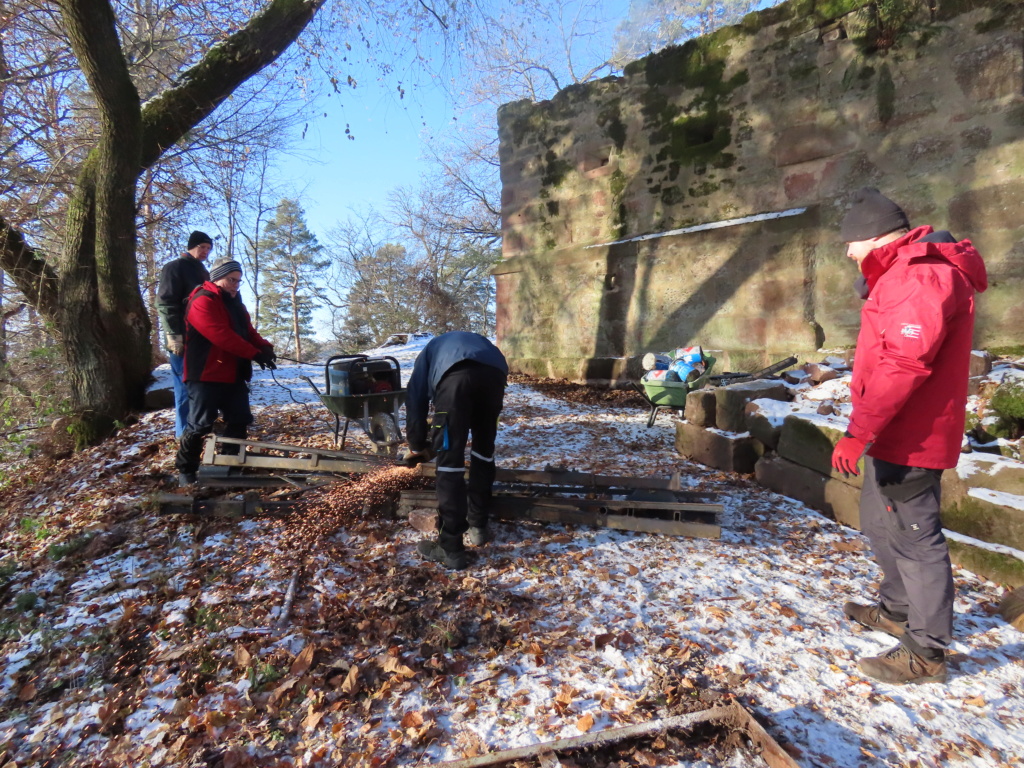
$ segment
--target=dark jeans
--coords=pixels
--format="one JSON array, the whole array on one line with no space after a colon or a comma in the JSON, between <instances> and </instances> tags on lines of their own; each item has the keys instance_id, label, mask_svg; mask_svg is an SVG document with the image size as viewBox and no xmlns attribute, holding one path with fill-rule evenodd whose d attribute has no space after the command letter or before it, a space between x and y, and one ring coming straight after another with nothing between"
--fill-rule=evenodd
<instances>
[{"instance_id":1,"label":"dark jeans","mask_svg":"<svg viewBox=\"0 0 1024 768\"><path fill-rule=\"evenodd\" d=\"M180 439L188 424L189 400L188 388L183 380L184 357L168 352L169 360L172 377L175 405L175 438Z\"/></svg>"},{"instance_id":2,"label":"dark jeans","mask_svg":"<svg viewBox=\"0 0 1024 768\"><path fill-rule=\"evenodd\" d=\"M908 620L908 631L904 641L910 648L945 649L951 643L954 589L948 546L942 531L940 516L940 486L941 470L908 467L868 457L865 463L865 472L860 504L861 524L884 575L880 587L880 603L890 613Z\"/></svg>"},{"instance_id":3,"label":"dark jeans","mask_svg":"<svg viewBox=\"0 0 1024 768\"><path fill-rule=\"evenodd\" d=\"M446 373L437 386L434 398L435 411L430 436L437 456L436 484L440 521L438 542L447 553L464 550L463 535L469 527L486 527L495 473L494 451L498 417L502 408L506 377L504 373L490 366L465 361L455 366ZM468 487L465 479L465 450L470 432L472 440Z\"/></svg>"},{"instance_id":4,"label":"dark jeans","mask_svg":"<svg viewBox=\"0 0 1024 768\"><path fill-rule=\"evenodd\" d=\"M246 382L228 384L207 382L186 382L189 393L189 422L180 440L175 465L180 473L195 473L198 469L205 437L212 432L218 413L222 413L226 424L223 436L244 439L247 433L247 426L253 422L249 401L249 390ZM237 449L231 451L225 453L237 453Z\"/></svg>"}]
</instances>

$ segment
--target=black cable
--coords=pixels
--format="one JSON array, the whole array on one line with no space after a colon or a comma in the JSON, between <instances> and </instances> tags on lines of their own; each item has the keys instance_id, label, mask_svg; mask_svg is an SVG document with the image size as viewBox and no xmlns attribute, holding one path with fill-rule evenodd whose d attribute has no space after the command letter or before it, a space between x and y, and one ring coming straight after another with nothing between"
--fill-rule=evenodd
<instances>
[{"instance_id":1,"label":"black cable","mask_svg":"<svg viewBox=\"0 0 1024 768\"><path fill-rule=\"evenodd\" d=\"M308 365L323 366L325 363L313 362L309 362L287 357L282 355L276 355L276 358L303 365Z\"/></svg>"},{"instance_id":2,"label":"black cable","mask_svg":"<svg viewBox=\"0 0 1024 768\"><path fill-rule=\"evenodd\" d=\"M314 420L323 422L328 428L333 430L333 424L323 419L323 417L316 414L310 409L308 402L303 401L299 401L294 397L293 390L276 379L275 369L270 369L271 376L275 384L288 392L289 396L293 403L302 406L306 411L309 417ZM315 365L312 363L301 363L301 361L296 361L278 355L279 359L287 360L291 362L300 362L300 364Z\"/></svg>"}]
</instances>

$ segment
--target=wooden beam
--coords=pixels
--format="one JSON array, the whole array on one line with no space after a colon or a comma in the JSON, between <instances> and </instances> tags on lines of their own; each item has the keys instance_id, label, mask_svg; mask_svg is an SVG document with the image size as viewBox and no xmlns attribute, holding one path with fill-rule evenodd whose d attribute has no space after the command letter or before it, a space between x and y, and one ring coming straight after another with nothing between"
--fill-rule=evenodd
<instances>
[{"instance_id":1,"label":"wooden beam","mask_svg":"<svg viewBox=\"0 0 1024 768\"><path fill-rule=\"evenodd\" d=\"M716 726L729 731L740 730L750 737L760 755L771 768L801 768L798 764L776 743L741 705L734 701L730 704L698 712L624 727L607 729L593 733L494 752L479 756L435 764L435 768L481 768L511 763L518 761L539 759L543 755L555 755L588 749L594 749L625 741L652 737L670 731L694 731L699 726Z\"/></svg>"},{"instance_id":2,"label":"wooden beam","mask_svg":"<svg viewBox=\"0 0 1024 768\"><path fill-rule=\"evenodd\" d=\"M676 503L661 503L657 508L647 508L643 502L625 502L595 499L538 497L513 494L497 493L492 498L491 511L494 518L509 521L533 520L543 522L605 527L638 532L705 538L721 538L721 529L715 513L721 511L721 505ZM407 511L416 508L437 509L436 493L428 490L408 491L401 492L399 505ZM633 514L614 514L615 511Z\"/></svg>"},{"instance_id":3,"label":"wooden beam","mask_svg":"<svg viewBox=\"0 0 1024 768\"><path fill-rule=\"evenodd\" d=\"M635 490L643 489L656 490L678 490L680 486L680 479L677 473L671 477L646 477L612 476L570 471L540 470L497 468L495 481L505 483L522 483L548 485L567 485L588 488L621 488ZM420 474L427 477L436 477L436 466L432 463L418 465Z\"/></svg>"}]
</instances>

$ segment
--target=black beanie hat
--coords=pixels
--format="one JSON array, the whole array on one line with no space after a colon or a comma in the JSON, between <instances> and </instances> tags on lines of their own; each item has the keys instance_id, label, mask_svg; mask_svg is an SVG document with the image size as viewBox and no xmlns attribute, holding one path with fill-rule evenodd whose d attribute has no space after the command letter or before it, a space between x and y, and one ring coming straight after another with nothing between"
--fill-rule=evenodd
<instances>
[{"instance_id":1,"label":"black beanie hat","mask_svg":"<svg viewBox=\"0 0 1024 768\"><path fill-rule=\"evenodd\" d=\"M852 204L842 221L841 230L841 238L843 242L852 242L869 240L902 228L909 228L909 222L903 210L894 202L880 193L877 188L863 187L854 194Z\"/></svg>"},{"instance_id":2,"label":"black beanie hat","mask_svg":"<svg viewBox=\"0 0 1024 768\"><path fill-rule=\"evenodd\" d=\"M205 243L213 245L212 239L204 232L196 230L191 233L188 239L187 250L191 250L198 245Z\"/></svg>"},{"instance_id":3,"label":"black beanie hat","mask_svg":"<svg viewBox=\"0 0 1024 768\"><path fill-rule=\"evenodd\" d=\"M241 272L242 268L240 262L233 260L223 260L214 265L210 271L210 279L213 283L233 272Z\"/></svg>"}]
</instances>

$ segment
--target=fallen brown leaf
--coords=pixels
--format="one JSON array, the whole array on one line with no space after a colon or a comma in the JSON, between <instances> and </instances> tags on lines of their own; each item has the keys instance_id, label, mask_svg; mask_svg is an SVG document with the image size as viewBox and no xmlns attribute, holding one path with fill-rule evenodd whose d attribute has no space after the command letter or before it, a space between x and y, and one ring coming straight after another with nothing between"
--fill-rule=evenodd
<instances>
[{"instance_id":1,"label":"fallen brown leaf","mask_svg":"<svg viewBox=\"0 0 1024 768\"><path fill-rule=\"evenodd\" d=\"M291 676L300 677L306 673L312 665L315 652L315 647L310 643L297 655L290 668L289 673Z\"/></svg>"},{"instance_id":2,"label":"fallen brown leaf","mask_svg":"<svg viewBox=\"0 0 1024 768\"><path fill-rule=\"evenodd\" d=\"M416 711L410 711L404 715L401 721L401 728L413 728L422 726L424 722L424 719L421 713Z\"/></svg>"}]
</instances>

